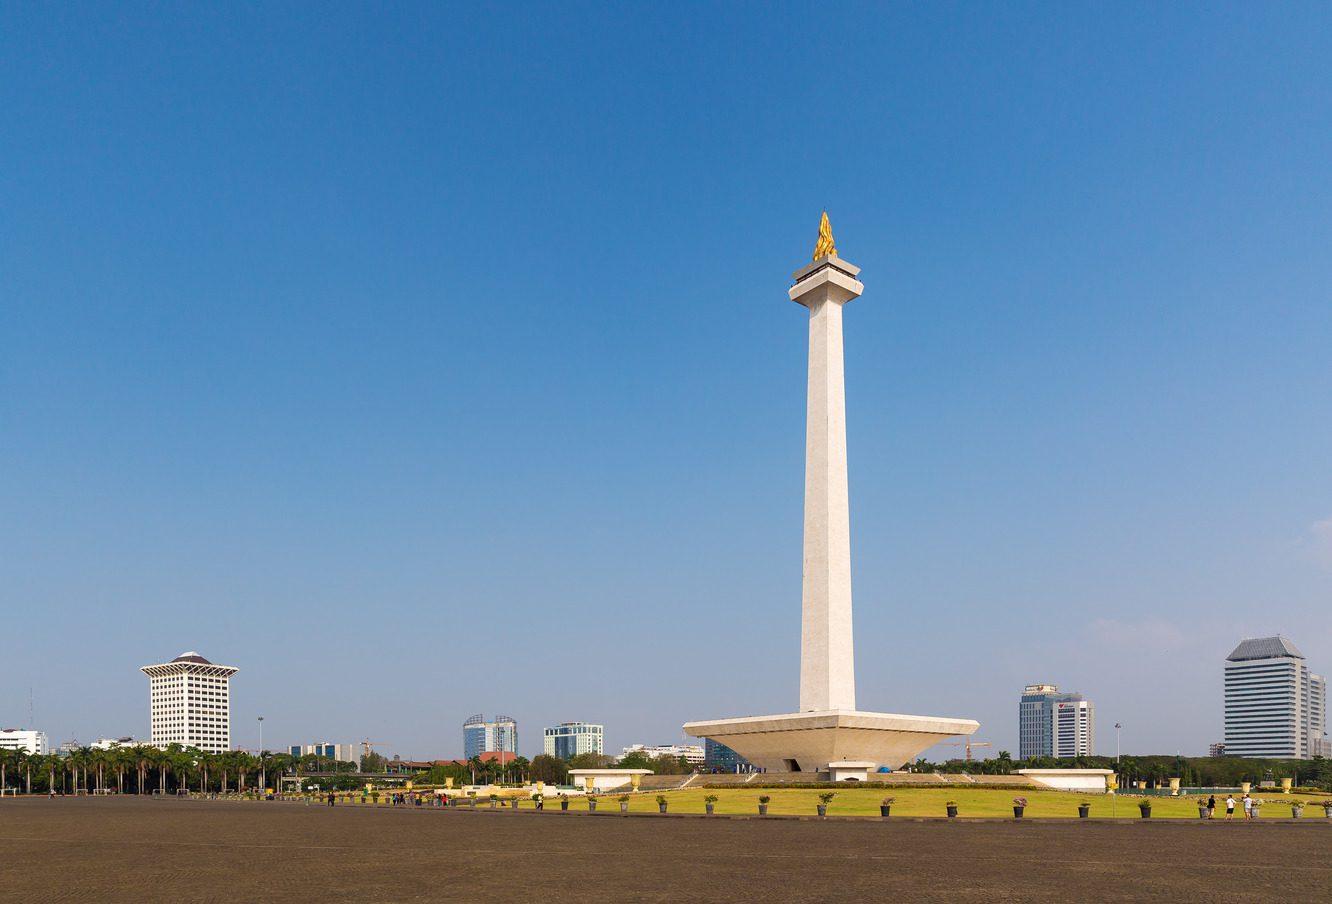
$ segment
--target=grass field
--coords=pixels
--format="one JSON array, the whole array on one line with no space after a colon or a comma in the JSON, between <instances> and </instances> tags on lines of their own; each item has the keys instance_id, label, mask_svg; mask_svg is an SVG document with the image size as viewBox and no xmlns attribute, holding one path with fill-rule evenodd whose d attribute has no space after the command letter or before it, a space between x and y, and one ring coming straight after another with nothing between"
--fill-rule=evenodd
<instances>
[{"instance_id":1,"label":"grass field","mask_svg":"<svg viewBox=\"0 0 1332 904\"><path fill-rule=\"evenodd\" d=\"M893 796L892 815L906 817L945 817L947 800L957 801L960 817L1012 817L1013 797L1027 797L1026 817L1076 817L1080 801L1091 803L1090 817L1138 818L1138 802L1144 798L1120 795L1113 802L1108 794L1081 796L1070 792L948 788L908 788L904 789L839 789L828 807L829 816L878 816L881 798ZM820 791L816 789L691 789L663 793L668 802L668 813L704 813L704 796L716 794L715 813L757 815L758 796L770 794L769 815L815 815ZM1325 819L1321 801L1326 798L1303 795L1257 795L1266 801L1260 819L1291 819L1290 800L1303 800L1306 804L1302 818ZM1152 818L1198 818L1198 797L1189 796L1181 798L1152 797ZM630 812L656 812L656 794L648 792L631 795ZM619 810L616 792L598 796L598 812ZM586 801L580 797L570 798L570 810L587 810ZM1224 797L1218 799L1217 817L1224 817ZM557 800L547 798L546 808L558 808ZM1237 819L1243 814L1237 809Z\"/></svg>"}]
</instances>

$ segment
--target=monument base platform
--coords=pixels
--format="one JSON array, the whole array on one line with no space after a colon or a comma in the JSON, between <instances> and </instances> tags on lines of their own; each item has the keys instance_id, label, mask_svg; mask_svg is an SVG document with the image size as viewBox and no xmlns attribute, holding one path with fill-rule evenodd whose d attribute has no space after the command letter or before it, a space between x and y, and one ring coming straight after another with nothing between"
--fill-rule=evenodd
<instances>
[{"instance_id":1,"label":"monument base platform","mask_svg":"<svg viewBox=\"0 0 1332 904\"><path fill-rule=\"evenodd\" d=\"M843 760L898 769L930 747L950 737L973 734L980 725L975 720L841 710L799 713L689 722L682 727L688 735L722 743L755 765L772 771L816 773L829 770L829 766Z\"/></svg>"}]
</instances>

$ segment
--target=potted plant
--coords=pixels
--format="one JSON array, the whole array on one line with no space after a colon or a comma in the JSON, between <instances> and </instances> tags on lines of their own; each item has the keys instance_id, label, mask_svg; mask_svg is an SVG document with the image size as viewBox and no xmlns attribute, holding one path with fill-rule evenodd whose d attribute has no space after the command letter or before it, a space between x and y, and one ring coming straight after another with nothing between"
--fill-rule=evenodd
<instances>
[{"instance_id":1,"label":"potted plant","mask_svg":"<svg viewBox=\"0 0 1332 904\"><path fill-rule=\"evenodd\" d=\"M1254 819L1259 819L1261 807L1263 803L1260 799L1254 798L1252 801L1252 807L1251 812Z\"/></svg>"},{"instance_id":2,"label":"potted plant","mask_svg":"<svg viewBox=\"0 0 1332 904\"><path fill-rule=\"evenodd\" d=\"M818 796L820 802L817 806L817 812L820 817L826 817L828 804L835 796L836 792L822 792Z\"/></svg>"},{"instance_id":3,"label":"potted plant","mask_svg":"<svg viewBox=\"0 0 1332 904\"><path fill-rule=\"evenodd\" d=\"M714 807L715 803L718 799L718 796L714 794L707 794L704 799L706 815L714 815Z\"/></svg>"},{"instance_id":4,"label":"potted plant","mask_svg":"<svg viewBox=\"0 0 1332 904\"><path fill-rule=\"evenodd\" d=\"M948 800L946 803L946 811L949 818L957 817L958 813L958 803L954 800Z\"/></svg>"},{"instance_id":5,"label":"potted plant","mask_svg":"<svg viewBox=\"0 0 1332 904\"><path fill-rule=\"evenodd\" d=\"M1198 806L1199 814L1199 818L1205 820L1209 818L1209 811L1205 801L1199 801Z\"/></svg>"},{"instance_id":6,"label":"potted plant","mask_svg":"<svg viewBox=\"0 0 1332 904\"><path fill-rule=\"evenodd\" d=\"M762 795L758 798L759 802L759 816L766 816L768 811L768 806L771 799L769 795Z\"/></svg>"},{"instance_id":7,"label":"potted plant","mask_svg":"<svg viewBox=\"0 0 1332 904\"><path fill-rule=\"evenodd\" d=\"M595 812L597 804L597 796L594 794L587 794L586 796L589 812Z\"/></svg>"},{"instance_id":8,"label":"potted plant","mask_svg":"<svg viewBox=\"0 0 1332 904\"><path fill-rule=\"evenodd\" d=\"M1299 818L1302 814L1305 804L1301 801L1291 801L1292 818Z\"/></svg>"},{"instance_id":9,"label":"potted plant","mask_svg":"<svg viewBox=\"0 0 1332 904\"><path fill-rule=\"evenodd\" d=\"M668 800L666 796L660 794L656 796L656 801L659 807L659 812L663 814L667 813L667 806Z\"/></svg>"},{"instance_id":10,"label":"potted plant","mask_svg":"<svg viewBox=\"0 0 1332 904\"><path fill-rule=\"evenodd\" d=\"M1332 819L1332 800L1325 800L1322 804L1323 809L1325 810L1325 814L1326 818Z\"/></svg>"},{"instance_id":11,"label":"potted plant","mask_svg":"<svg viewBox=\"0 0 1332 904\"><path fill-rule=\"evenodd\" d=\"M499 799L498 794L492 792L489 796L490 806L492 809L496 808Z\"/></svg>"},{"instance_id":12,"label":"potted plant","mask_svg":"<svg viewBox=\"0 0 1332 904\"><path fill-rule=\"evenodd\" d=\"M881 817L889 817L891 806L896 799L892 797L886 797L881 800L880 809Z\"/></svg>"},{"instance_id":13,"label":"potted plant","mask_svg":"<svg viewBox=\"0 0 1332 904\"><path fill-rule=\"evenodd\" d=\"M378 804L380 795L380 791L376 790L371 792L371 798L374 804Z\"/></svg>"},{"instance_id":14,"label":"potted plant","mask_svg":"<svg viewBox=\"0 0 1332 904\"><path fill-rule=\"evenodd\" d=\"M561 811L567 811L569 806L569 799L567 794L562 792L559 796L560 800L560 805Z\"/></svg>"},{"instance_id":15,"label":"potted plant","mask_svg":"<svg viewBox=\"0 0 1332 904\"><path fill-rule=\"evenodd\" d=\"M515 795L511 800L511 807L516 810L519 806L519 802L520 798Z\"/></svg>"},{"instance_id":16,"label":"potted plant","mask_svg":"<svg viewBox=\"0 0 1332 904\"><path fill-rule=\"evenodd\" d=\"M1090 802L1086 801L1081 801L1078 806L1079 818L1089 818Z\"/></svg>"},{"instance_id":17,"label":"potted plant","mask_svg":"<svg viewBox=\"0 0 1332 904\"><path fill-rule=\"evenodd\" d=\"M623 814L627 814L629 810L630 795L626 794L622 794L617 797L620 807L620 812Z\"/></svg>"},{"instance_id":18,"label":"potted plant","mask_svg":"<svg viewBox=\"0 0 1332 904\"><path fill-rule=\"evenodd\" d=\"M1140 811L1141 818L1150 818L1152 807L1150 799L1144 799L1138 803Z\"/></svg>"},{"instance_id":19,"label":"potted plant","mask_svg":"<svg viewBox=\"0 0 1332 904\"><path fill-rule=\"evenodd\" d=\"M1014 818L1022 818L1027 804L1027 799L1024 797L1015 797L1012 802L1013 804Z\"/></svg>"}]
</instances>

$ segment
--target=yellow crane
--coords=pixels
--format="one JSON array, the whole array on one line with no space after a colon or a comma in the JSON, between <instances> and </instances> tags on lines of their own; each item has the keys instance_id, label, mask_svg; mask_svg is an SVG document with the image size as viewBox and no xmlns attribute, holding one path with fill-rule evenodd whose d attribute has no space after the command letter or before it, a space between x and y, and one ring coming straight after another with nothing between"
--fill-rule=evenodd
<instances>
[{"instance_id":1,"label":"yellow crane","mask_svg":"<svg viewBox=\"0 0 1332 904\"><path fill-rule=\"evenodd\" d=\"M961 746L965 748L965 762L973 762L972 749L978 747L993 747L994 745L989 742L976 742L969 741L965 742L949 742L944 746Z\"/></svg>"},{"instance_id":2,"label":"yellow crane","mask_svg":"<svg viewBox=\"0 0 1332 904\"><path fill-rule=\"evenodd\" d=\"M366 739L362 740L363 756L368 756L372 751L372 747L388 742L373 742Z\"/></svg>"}]
</instances>

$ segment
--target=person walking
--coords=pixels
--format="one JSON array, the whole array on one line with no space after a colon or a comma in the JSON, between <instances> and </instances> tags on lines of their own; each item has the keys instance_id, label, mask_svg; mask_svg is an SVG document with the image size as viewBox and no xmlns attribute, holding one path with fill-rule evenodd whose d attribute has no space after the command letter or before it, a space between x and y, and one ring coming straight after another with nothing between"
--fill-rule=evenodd
<instances>
[{"instance_id":1,"label":"person walking","mask_svg":"<svg viewBox=\"0 0 1332 904\"><path fill-rule=\"evenodd\" d=\"M1252 819L1252 812L1253 802L1251 797L1246 793L1243 797L1243 806L1245 819Z\"/></svg>"},{"instance_id":2,"label":"person walking","mask_svg":"<svg viewBox=\"0 0 1332 904\"><path fill-rule=\"evenodd\" d=\"M327 805L332 808L335 804L335 797L334 792L330 791L327 797Z\"/></svg>"},{"instance_id":3,"label":"person walking","mask_svg":"<svg viewBox=\"0 0 1332 904\"><path fill-rule=\"evenodd\" d=\"M1206 806L1208 819L1212 819L1216 806L1216 800L1214 795L1210 795Z\"/></svg>"},{"instance_id":4,"label":"person walking","mask_svg":"<svg viewBox=\"0 0 1332 904\"><path fill-rule=\"evenodd\" d=\"M1236 802L1232 794L1228 794L1226 801L1226 820L1232 820Z\"/></svg>"}]
</instances>

